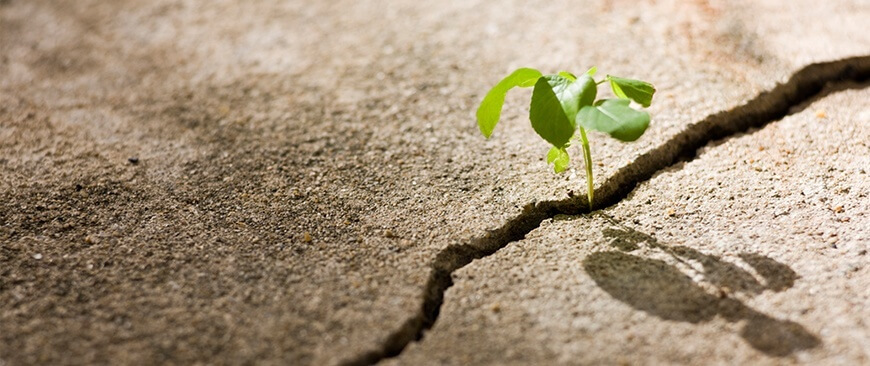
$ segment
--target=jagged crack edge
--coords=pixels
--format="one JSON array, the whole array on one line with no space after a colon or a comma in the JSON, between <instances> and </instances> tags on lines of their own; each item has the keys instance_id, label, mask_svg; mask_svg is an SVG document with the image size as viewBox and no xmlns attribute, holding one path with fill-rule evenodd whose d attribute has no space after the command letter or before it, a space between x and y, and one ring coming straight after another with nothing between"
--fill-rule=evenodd
<instances>
[{"instance_id":1,"label":"jagged crack edge","mask_svg":"<svg viewBox=\"0 0 870 366\"><path fill-rule=\"evenodd\" d=\"M794 73L789 80L735 108L713 114L691 125L659 146L639 156L631 163L621 168L603 183L595 193L594 209L602 209L613 205L624 199L639 184L650 179L655 173L671 166L682 160L694 158L698 149L713 141L719 140L779 120L792 113L792 107L802 104L821 93L826 85L847 82L863 82L870 79L870 56L860 56L830 62L811 64ZM448 246L435 257L423 294L423 302L419 312L404 322L401 327L392 333L380 348L359 355L343 364L348 365L370 365L398 355L412 342L422 339L424 332L433 326L440 312L446 290L453 285L451 274L475 260L491 255L512 242L521 240L544 221L558 214L578 215L588 212L585 196L568 199L538 202L526 205L520 214L498 228L465 244Z\"/></svg>"}]
</instances>

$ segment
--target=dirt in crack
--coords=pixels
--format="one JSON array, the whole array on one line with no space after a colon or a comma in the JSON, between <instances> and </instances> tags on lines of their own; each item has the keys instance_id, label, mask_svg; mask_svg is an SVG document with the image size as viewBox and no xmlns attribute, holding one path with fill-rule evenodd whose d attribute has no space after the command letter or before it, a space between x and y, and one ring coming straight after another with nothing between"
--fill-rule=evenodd
<instances>
[{"instance_id":1,"label":"dirt in crack","mask_svg":"<svg viewBox=\"0 0 870 366\"><path fill-rule=\"evenodd\" d=\"M861 56L831 62L811 64L798 71L786 82L736 108L711 115L687 128L657 147L641 155L634 161L618 170L595 191L594 209L606 208L622 200L640 183L649 179L657 172L681 161L694 159L698 149L711 142L732 136L752 128L757 128L799 111L809 102L846 87L856 87L854 83L865 83L870 77L870 56ZM474 260L491 255L512 242L521 240L544 221L558 214L576 215L588 212L585 196L557 201L544 201L526 205L520 214L497 229L465 244L448 246L439 253L432 264L431 273L424 288L422 305L418 312L404 322L400 328L394 331L378 349L369 351L345 362L346 365L369 365L399 355L410 342L421 340L425 331L433 326L439 315L446 290L453 285L451 274Z\"/></svg>"}]
</instances>

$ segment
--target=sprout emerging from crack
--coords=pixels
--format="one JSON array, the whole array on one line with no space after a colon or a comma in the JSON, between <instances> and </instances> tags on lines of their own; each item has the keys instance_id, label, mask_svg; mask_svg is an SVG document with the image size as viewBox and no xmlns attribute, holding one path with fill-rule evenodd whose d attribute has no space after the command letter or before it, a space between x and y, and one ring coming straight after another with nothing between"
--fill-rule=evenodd
<instances>
[{"instance_id":1,"label":"sprout emerging from crack","mask_svg":"<svg viewBox=\"0 0 870 366\"><path fill-rule=\"evenodd\" d=\"M555 173L563 172L569 165L569 155L567 150L572 140L579 140L582 147L586 172L589 210L593 209L593 187L592 160L586 129L603 132L621 141L628 142L637 140L646 130L651 119L647 112L634 109L630 105L631 100L644 107L650 106L655 89L651 83L607 75L603 80L596 82L593 77L598 70L594 67L579 77L565 71L550 75L543 75L540 71L529 68L518 69L502 80L488 92L477 110L477 120L480 130L485 137L489 138L498 122L507 92L514 87L534 87L531 100L529 116L534 131L553 146L547 154L547 164L553 164ZM617 98L596 100L598 84L609 82L612 91Z\"/></svg>"}]
</instances>

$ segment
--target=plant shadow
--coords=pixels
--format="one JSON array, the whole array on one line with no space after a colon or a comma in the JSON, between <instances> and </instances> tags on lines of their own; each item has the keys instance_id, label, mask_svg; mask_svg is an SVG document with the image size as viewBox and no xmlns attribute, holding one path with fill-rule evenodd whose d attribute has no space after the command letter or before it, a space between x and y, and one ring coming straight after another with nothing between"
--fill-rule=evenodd
<instances>
[{"instance_id":1,"label":"plant shadow","mask_svg":"<svg viewBox=\"0 0 870 366\"><path fill-rule=\"evenodd\" d=\"M763 280L758 280L749 272L716 256L705 254L685 246L670 246L659 243L655 238L626 226L604 228L603 233L615 250L599 252L589 255L583 262L584 269L601 288L617 299L637 309L666 320L698 323L713 320L717 315L731 322L745 321L740 334L752 347L766 354L779 357L788 355L799 350L814 348L822 344L820 339L795 322L773 318L749 307L729 294L737 291L751 296L766 290L781 291L792 287L798 275L787 266L770 258L755 254L744 253L739 255ZM696 270L718 292L706 290L676 266L664 260L649 258L630 253L643 247L662 252L676 261Z\"/></svg>"}]
</instances>

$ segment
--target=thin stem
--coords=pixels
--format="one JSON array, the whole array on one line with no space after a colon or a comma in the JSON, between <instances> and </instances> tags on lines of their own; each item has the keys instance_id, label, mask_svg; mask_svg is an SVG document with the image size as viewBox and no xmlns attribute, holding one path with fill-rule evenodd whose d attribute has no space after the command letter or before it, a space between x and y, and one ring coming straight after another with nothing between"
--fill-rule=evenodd
<instances>
[{"instance_id":1,"label":"thin stem","mask_svg":"<svg viewBox=\"0 0 870 366\"><path fill-rule=\"evenodd\" d=\"M584 156L584 161L586 170L587 186L587 195L590 212L593 210L594 190L593 187L593 181L592 164L591 153L589 144L584 127L578 127L580 132L581 142L583 150Z\"/></svg>"}]
</instances>

